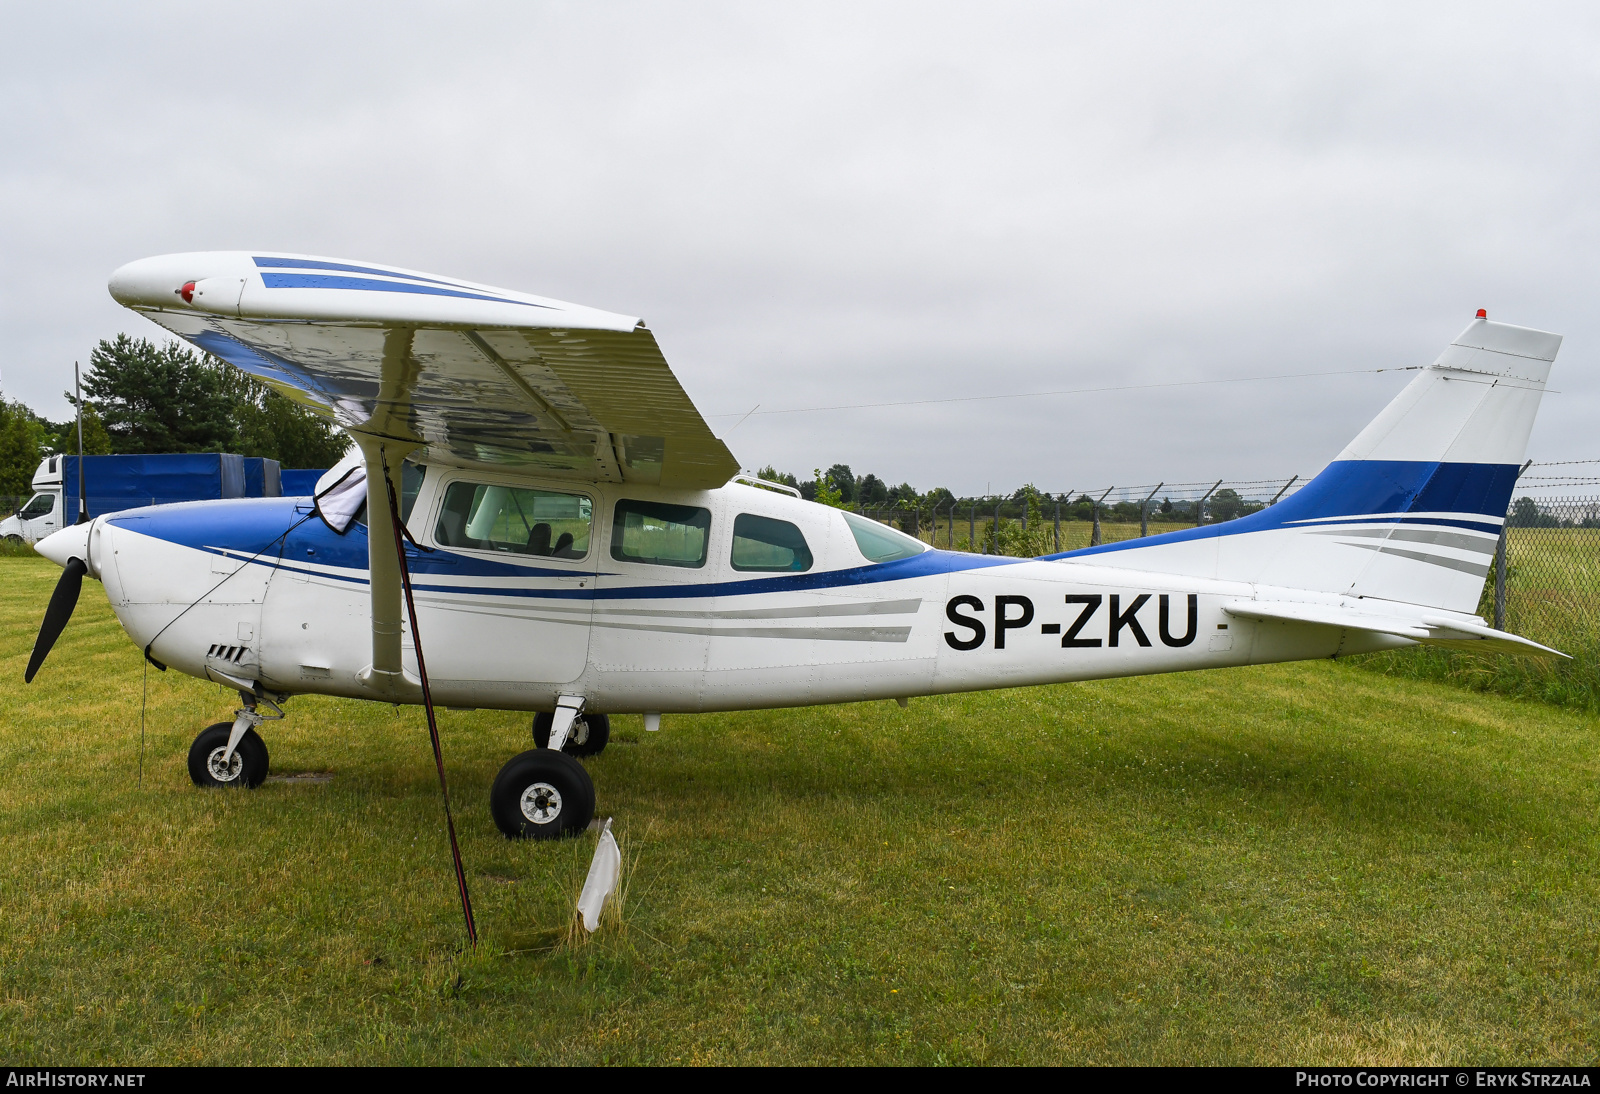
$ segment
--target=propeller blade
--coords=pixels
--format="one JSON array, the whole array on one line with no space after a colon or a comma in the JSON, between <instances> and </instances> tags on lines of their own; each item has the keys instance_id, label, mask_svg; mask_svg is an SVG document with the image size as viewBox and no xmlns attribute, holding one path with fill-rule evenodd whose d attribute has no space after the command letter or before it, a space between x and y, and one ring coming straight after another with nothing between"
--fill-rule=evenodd
<instances>
[{"instance_id":1,"label":"propeller blade","mask_svg":"<svg viewBox=\"0 0 1600 1094\"><path fill-rule=\"evenodd\" d=\"M48 604L25 674L25 682L31 683L73 613L80 594L83 578L88 569L81 559L74 557L69 559Z\"/></svg>"}]
</instances>

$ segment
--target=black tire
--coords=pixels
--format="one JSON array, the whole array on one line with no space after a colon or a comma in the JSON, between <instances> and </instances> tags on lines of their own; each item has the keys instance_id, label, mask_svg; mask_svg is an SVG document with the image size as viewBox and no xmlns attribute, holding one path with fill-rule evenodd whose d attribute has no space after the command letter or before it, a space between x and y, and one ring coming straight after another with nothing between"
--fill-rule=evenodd
<instances>
[{"instance_id":1,"label":"black tire","mask_svg":"<svg viewBox=\"0 0 1600 1094\"><path fill-rule=\"evenodd\" d=\"M188 754L188 771L195 785L208 788L239 787L250 789L258 787L266 779L269 769L269 755L265 743L253 728L245 730L235 750L226 778L219 778L221 753L225 750L233 725L230 721L210 725L197 736ZM214 753L219 765L214 769L212 763Z\"/></svg>"},{"instance_id":2,"label":"black tire","mask_svg":"<svg viewBox=\"0 0 1600 1094\"><path fill-rule=\"evenodd\" d=\"M491 790L491 811L497 827L509 838L555 839L585 831L593 817L595 806L594 785L582 765L567 755L546 748L527 751L513 758L500 771Z\"/></svg>"},{"instance_id":3,"label":"black tire","mask_svg":"<svg viewBox=\"0 0 1600 1094\"><path fill-rule=\"evenodd\" d=\"M561 751L572 756L589 756L596 755L603 751L609 739L609 717L603 714L583 713L578 716ZM533 739L537 748L547 748L553 721L553 713L535 713L532 730Z\"/></svg>"}]
</instances>

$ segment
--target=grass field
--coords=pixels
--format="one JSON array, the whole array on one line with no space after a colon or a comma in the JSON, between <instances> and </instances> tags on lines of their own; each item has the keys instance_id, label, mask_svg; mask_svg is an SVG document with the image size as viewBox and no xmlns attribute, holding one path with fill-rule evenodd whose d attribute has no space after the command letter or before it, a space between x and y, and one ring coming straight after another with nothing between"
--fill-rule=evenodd
<instances>
[{"instance_id":1,"label":"grass field","mask_svg":"<svg viewBox=\"0 0 1600 1094\"><path fill-rule=\"evenodd\" d=\"M442 733L484 945L466 955L421 712L305 698L266 733L276 773L331 773L327 783L275 782L256 792L201 793L188 782L184 754L197 728L228 716L229 697L215 686L151 671L143 786L137 784L141 665L93 582L40 679L23 686L22 668L58 568L40 559L0 559L0 569L0 826L0 1050L9 1063L483 1062L1332 1063L1595 1062L1600 1053L1600 720L1577 712L1321 663L932 699L779 712L667 718L659 735L619 717L612 746L589 765L632 858L624 926L577 948L557 947L593 841L508 843L492 828L485 797L498 766L528 742L524 718L491 712L442 714Z\"/></svg>"}]
</instances>

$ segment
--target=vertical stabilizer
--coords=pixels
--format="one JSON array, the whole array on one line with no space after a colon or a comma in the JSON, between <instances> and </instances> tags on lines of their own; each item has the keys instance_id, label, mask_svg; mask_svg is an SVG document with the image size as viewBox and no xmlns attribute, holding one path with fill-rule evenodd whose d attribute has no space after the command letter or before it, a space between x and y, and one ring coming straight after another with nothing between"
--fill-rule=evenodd
<instances>
[{"instance_id":1,"label":"vertical stabilizer","mask_svg":"<svg viewBox=\"0 0 1600 1094\"><path fill-rule=\"evenodd\" d=\"M1475 610L1561 336L1489 321L1481 315L1425 369L1309 484L1285 502L1234 521L1071 553L1065 559L1107 555L1095 560L1118 566L1397 601L1462 612Z\"/></svg>"}]
</instances>

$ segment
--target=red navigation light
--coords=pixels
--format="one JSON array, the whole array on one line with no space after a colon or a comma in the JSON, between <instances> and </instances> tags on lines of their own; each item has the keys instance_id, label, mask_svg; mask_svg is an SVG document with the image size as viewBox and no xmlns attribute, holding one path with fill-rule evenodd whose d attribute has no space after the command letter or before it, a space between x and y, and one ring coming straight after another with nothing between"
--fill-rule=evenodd
<instances>
[{"instance_id":1,"label":"red navigation light","mask_svg":"<svg viewBox=\"0 0 1600 1094\"><path fill-rule=\"evenodd\" d=\"M196 284L193 280L184 284L177 292L185 303L192 303Z\"/></svg>"},{"instance_id":2,"label":"red navigation light","mask_svg":"<svg viewBox=\"0 0 1600 1094\"><path fill-rule=\"evenodd\" d=\"M1486 309L1479 308L1477 312L1477 318L1482 319L1487 319L1487 314ZM185 288L192 288L192 286L188 286Z\"/></svg>"}]
</instances>

